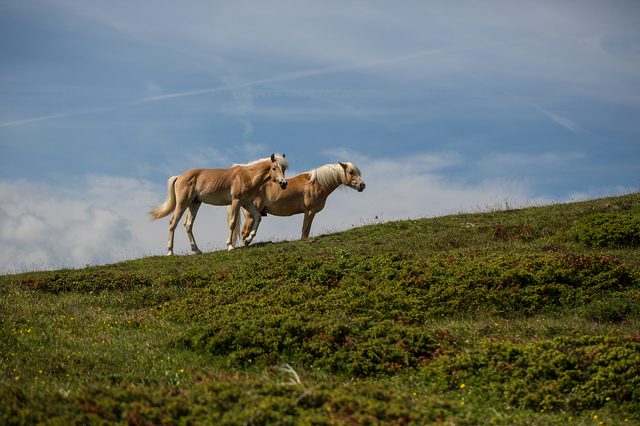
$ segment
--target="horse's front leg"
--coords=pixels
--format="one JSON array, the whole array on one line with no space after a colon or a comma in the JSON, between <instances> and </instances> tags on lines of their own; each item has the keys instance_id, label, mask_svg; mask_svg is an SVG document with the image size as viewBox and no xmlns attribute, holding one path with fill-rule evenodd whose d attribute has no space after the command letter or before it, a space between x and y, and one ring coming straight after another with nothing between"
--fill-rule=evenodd
<instances>
[{"instance_id":1,"label":"horse's front leg","mask_svg":"<svg viewBox=\"0 0 640 426\"><path fill-rule=\"evenodd\" d=\"M243 207L243 211L245 218L245 222L242 231L241 237L243 241L248 238L250 233L253 229L255 221L252 214L248 211L246 207Z\"/></svg>"},{"instance_id":2,"label":"horse's front leg","mask_svg":"<svg viewBox=\"0 0 640 426\"><path fill-rule=\"evenodd\" d=\"M243 245L248 246L256 235L257 231L259 225L261 220L261 216L255 205L252 203L244 207L250 214L250 216L253 221L253 225L250 232L248 236L243 239ZM247 223L249 223L249 218L247 218Z\"/></svg>"},{"instance_id":3,"label":"horse's front leg","mask_svg":"<svg viewBox=\"0 0 640 426\"><path fill-rule=\"evenodd\" d=\"M233 240L234 231L235 231L237 223L240 219L239 214L240 216L240 204L238 200L234 199L231 204L231 208L228 212L228 218L229 232L226 244L227 244L229 250L234 249Z\"/></svg>"},{"instance_id":4,"label":"horse's front leg","mask_svg":"<svg viewBox=\"0 0 640 426\"><path fill-rule=\"evenodd\" d=\"M304 217L302 231L301 239L305 239L309 237L312 222L315 215L315 211L308 210L304 212Z\"/></svg>"}]
</instances>

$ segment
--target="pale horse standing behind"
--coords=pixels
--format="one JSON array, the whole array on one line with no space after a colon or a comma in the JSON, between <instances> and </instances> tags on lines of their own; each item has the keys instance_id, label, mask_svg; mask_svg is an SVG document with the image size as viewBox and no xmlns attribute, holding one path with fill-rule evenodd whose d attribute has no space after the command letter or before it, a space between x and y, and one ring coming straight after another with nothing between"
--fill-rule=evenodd
<instances>
[{"instance_id":1,"label":"pale horse standing behind","mask_svg":"<svg viewBox=\"0 0 640 426\"><path fill-rule=\"evenodd\" d=\"M277 216L288 216L304 213L301 239L308 238L314 216L324 208L327 197L338 188L342 186L349 187L361 192L365 189L365 184L361 177L361 171L351 162L340 163L334 164L328 164L308 172L300 174L288 180L289 185L287 191L281 191L273 182L268 182L261 187L253 203L253 207L263 215L271 214ZM251 209L243 207L246 222L242 231L243 241L252 232L256 232L261 218L251 213ZM240 221L234 226L229 227L234 229L232 240L235 244L240 237Z\"/></svg>"},{"instance_id":2,"label":"pale horse standing behind","mask_svg":"<svg viewBox=\"0 0 640 426\"><path fill-rule=\"evenodd\" d=\"M169 226L168 255L173 255L173 242L175 229L184 212L188 209L184 224L193 251L197 254L201 253L197 246L192 233L193 222L202 203L221 206L227 205L227 219L229 226L229 233L226 243L229 250L234 248L232 238L233 232L240 220L239 210L242 207L248 210L251 217L255 219L254 227L243 240L244 245L248 245L254 237L261 218L259 211L252 204L260 189L266 182L272 182L280 190L287 188L287 182L284 175L288 165L284 155L278 155L272 154L270 158L261 159L244 165L238 165L225 169L196 169L190 170L178 176L171 177L168 181L168 193L166 201L148 213L151 221L164 217L173 212Z\"/></svg>"}]
</instances>

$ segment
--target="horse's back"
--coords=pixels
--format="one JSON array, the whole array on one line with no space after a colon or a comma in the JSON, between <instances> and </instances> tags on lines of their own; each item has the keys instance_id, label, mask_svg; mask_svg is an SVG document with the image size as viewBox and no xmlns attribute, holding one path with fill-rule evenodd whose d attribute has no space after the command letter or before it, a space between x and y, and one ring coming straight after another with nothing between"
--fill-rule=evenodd
<instances>
[{"instance_id":1,"label":"horse's back","mask_svg":"<svg viewBox=\"0 0 640 426\"><path fill-rule=\"evenodd\" d=\"M184 187L189 194L187 196L195 201L202 202L208 204L221 206L231 204L232 199L231 192L232 185L236 175L236 171L231 169L192 169L184 173L177 178L183 188Z\"/></svg>"}]
</instances>

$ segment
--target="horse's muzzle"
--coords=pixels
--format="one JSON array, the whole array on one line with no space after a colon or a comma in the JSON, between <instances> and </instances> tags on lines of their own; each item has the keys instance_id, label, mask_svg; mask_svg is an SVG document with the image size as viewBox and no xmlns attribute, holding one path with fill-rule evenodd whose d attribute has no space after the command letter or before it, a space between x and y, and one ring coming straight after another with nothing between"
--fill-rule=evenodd
<instances>
[{"instance_id":1,"label":"horse's muzzle","mask_svg":"<svg viewBox=\"0 0 640 426\"><path fill-rule=\"evenodd\" d=\"M278 181L278 183L283 190L286 189L288 184L286 180L281 180L283 181Z\"/></svg>"},{"instance_id":2,"label":"horse's muzzle","mask_svg":"<svg viewBox=\"0 0 640 426\"><path fill-rule=\"evenodd\" d=\"M356 184L356 188L355 189L359 192L360 192L364 191L365 187L366 186L364 182L360 182Z\"/></svg>"}]
</instances>

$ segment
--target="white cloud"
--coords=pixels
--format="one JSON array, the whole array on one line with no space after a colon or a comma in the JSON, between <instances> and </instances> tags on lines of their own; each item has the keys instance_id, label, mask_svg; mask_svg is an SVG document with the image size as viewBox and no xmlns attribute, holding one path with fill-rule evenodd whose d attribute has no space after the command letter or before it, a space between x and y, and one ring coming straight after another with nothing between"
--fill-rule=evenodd
<instances>
[{"instance_id":1,"label":"white cloud","mask_svg":"<svg viewBox=\"0 0 640 426\"><path fill-rule=\"evenodd\" d=\"M148 236L139 232L143 224L148 226L145 217L147 206L155 202L157 187L148 182L131 179L100 176L88 176L81 180L75 181L68 187L51 186L40 182L16 181L0 181L0 272L82 266L86 264L101 264L129 257L139 257L149 250Z\"/></svg>"},{"instance_id":2,"label":"white cloud","mask_svg":"<svg viewBox=\"0 0 640 426\"><path fill-rule=\"evenodd\" d=\"M33 214L27 213L21 215L15 218L7 216L6 212L0 210L4 219L0 233L3 240L9 244L13 244L28 245L38 243L44 237L46 238L47 225L44 219Z\"/></svg>"}]
</instances>

